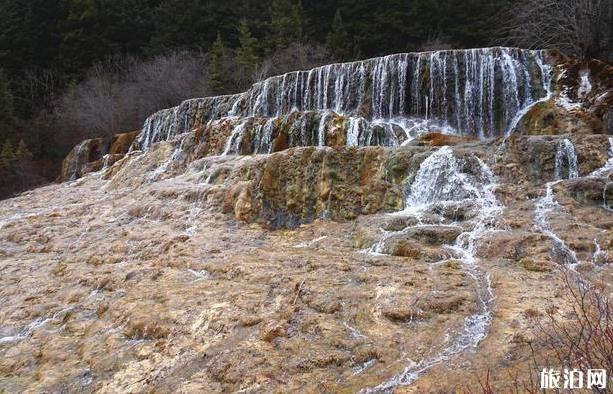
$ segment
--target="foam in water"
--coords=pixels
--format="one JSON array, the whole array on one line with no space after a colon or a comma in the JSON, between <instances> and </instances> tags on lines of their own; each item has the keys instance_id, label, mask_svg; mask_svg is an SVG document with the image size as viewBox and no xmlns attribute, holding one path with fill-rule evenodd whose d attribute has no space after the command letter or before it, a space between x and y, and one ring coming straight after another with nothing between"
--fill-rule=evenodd
<instances>
[{"instance_id":1,"label":"foam in water","mask_svg":"<svg viewBox=\"0 0 613 394\"><path fill-rule=\"evenodd\" d=\"M476 249L478 241L485 233L494 229L494 222L503 209L494 196L495 177L487 165L477 158L473 158L478 164L479 178L462 170L460 160L454 157L453 152L450 147L443 147L423 162L411 187L411 192L407 199L407 205L414 204L410 211L426 211L440 203L455 203L470 199L479 213L472 229L461 234L451 249L462 264L463 269L476 283L478 304L476 312L465 319L464 324L455 337L449 339L438 353L417 363L411 361L402 373L375 387L362 391L367 393L390 392L397 386L410 385L433 366L446 362L467 349L476 347L487 335L491 322L491 304L494 298L489 275L480 270L477 264ZM440 264L448 260L435 263Z\"/></svg>"},{"instance_id":2,"label":"foam in water","mask_svg":"<svg viewBox=\"0 0 613 394\"><path fill-rule=\"evenodd\" d=\"M460 200L480 197L480 193L470 176L461 171L459 161L454 157L452 149L447 146L441 148L426 159L421 165L411 186L411 192L406 200L406 206L415 207L426 206L441 201Z\"/></svg>"},{"instance_id":3,"label":"foam in water","mask_svg":"<svg viewBox=\"0 0 613 394\"><path fill-rule=\"evenodd\" d=\"M83 165L88 162L89 151L88 147L90 142L89 140L84 140L78 145L74 148L75 154L75 158L70 163L70 167L68 173L68 181L73 181L79 178L79 172Z\"/></svg>"},{"instance_id":4,"label":"foam in water","mask_svg":"<svg viewBox=\"0 0 613 394\"><path fill-rule=\"evenodd\" d=\"M598 177L607 175L609 172L613 171L613 137L609 137L608 139L610 147L608 152L609 154L609 158L608 160L602 168L596 170L589 175Z\"/></svg>"},{"instance_id":5,"label":"foam in water","mask_svg":"<svg viewBox=\"0 0 613 394\"><path fill-rule=\"evenodd\" d=\"M613 137L609 137L608 140L610 148L608 152L609 158L605 164L600 168L592 172L589 176L592 177L604 177L608 176L613 173ZM602 208L609 210L613 210L613 207L609 203L607 196L607 184L606 182L602 194L603 202Z\"/></svg>"},{"instance_id":6,"label":"foam in water","mask_svg":"<svg viewBox=\"0 0 613 394\"><path fill-rule=\"evenodd\" d=\"M17 342L30 338L33 334L36 331L43 328L45 326L50 323L55 323L60 322L66 314L74 308L71 306L58 311L51 316L46 318L39 318L32 322L17 334L15 335L0 337L0 344L5 344Z\"/></svg>"},{"instance_id":7,"label":"foam in water","mask_svg":"<svg viewBox=\"0 0 613 394\"><path fill-rule=\"evenodd\" d=\"M350 119L345 129L348 145L388 144L395 145L398 141L388 135L381 140L373 139L372 128L379 124L389 129L401 128L408 135L414 134L416 125L420 125L419 131L437 130L472 135L484 138L510 133L517 123L517 115L536 103L548 98L551 93L551 68L545 59L545 52L506 48L443 51L392 55L363 61L329 65L306 71L292 72L257 83L244 94L187 100L177 107L161 111L148 118L135 145L146 150L152 143L170 139L213 120L224 118L281 118L295 112L322 112L316 131L326 130L326 123L333 118L324 114L332 112ZM259 153L263 153L271 145L267 142L257 142ZM318 146L326 142L319 138L314 142L303 136L301 139ZM227 141L232 146L238 138L236 129L233 141ZM403 128L412 124L412 133ZM311 132L310 127L302 127L307 134Z\"/></svg>"},{"instance_id":8,"label":"foam in water","mask_svg":"<svg viewBox=\"0 0 613 394\"><path fill-rule=\"evenodd\" d=\"M576 253L566 245L566 244L560 237L556 235L551 226L549 220L549 214L561 208L554 197L553 187L565 179L573 179L579 176L576 151L574 146L569 139L564 139L559 142L555 158L555 171L556 181L546 183L546 194L535 203L535 222L538 229L552 240L554 244L553 253L555 258L563 264L572 268L579 263Z\"/></svg>"},{"instance_id":9,"label":"foam in water","mask_svg":"<svg viewBox=\"0 0 613 394\"><path fill-rule=\"evenodd\" d=\"M560 141L557 149L555 159L555 175L557 180L566 179L574 179L579 177L577 153L574 146L571 141L567 139L564 139Z\"/></svg>"}]
</instances>

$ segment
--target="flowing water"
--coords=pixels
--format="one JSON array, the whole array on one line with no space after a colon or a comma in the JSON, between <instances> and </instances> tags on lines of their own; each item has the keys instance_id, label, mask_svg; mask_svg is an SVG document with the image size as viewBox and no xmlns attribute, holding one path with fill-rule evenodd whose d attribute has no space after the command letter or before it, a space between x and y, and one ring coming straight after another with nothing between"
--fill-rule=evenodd
<instances>
[{"instance_id":1,"label":"flowing water","mask_svg":"<svg viewBox=\"0 0 613 394\"><path fill-rule=\"evenodd\" d=\"M568 179L574 179L579 177L577 156L575 148L572 142L567 139L563 139L559 144L556 152L555 161L555 175L557 180Z\"/></svg>"},{"instance_id":2,"label":"flowing water","mask_svg":"<svg viewBox=\"0 0 613 394\"><path fill-rule=\"evenodd\" d=\"M553 253L553 257L561 264L574 268L579 262L575 252L567 246L565 242L558 236L555 233L551 226L549 219L549 215L553 212L557 211L561 208L555 199L553 187L565 179L573 179L579 177L577 154L574 146L571 141L567 139L563 139L558 144L555 159L555 171L556 181L546 183L546 195L535 202L535 224L538 229L552 240L554 244Z\"/></svg>"},{"instance_id":3,"label":"flowing water","mask_svg":"<svg viewBox=\"0 0 613 394\"><path fill-rule=\"evenodd\" d=\"M301 136L298 140L314 145L325 145L325 132L335 120L331 112L348 120L343 125L347 145L397 145L401 143L395 135L404 134L403 140L421 132L437 130L485 138L509 134L530 107L551 97L551 66L546 52L506 48L487 48L483 49L439 51L419 53L398 54L356 62L329 65L306 71L292 72L257 83L244 93L234 95L188 100L176 107L160 111L147 119L135 146L147 150L153 143L170 139L216 119L259 118L280 120L295 112L303 115L292 118L299 125ZM256 135L256 154L270 151L270 133L261 133L260 123L254 122L248 127L244 122L237 124L226 144L225 154L235 154L245 132ZM305 120L309 112L317 120L311 123Z\"/></svg>"},{"instance_id":4,"label":"flowing water","mask_svg":"<svg viewBox=\"0 0 613 394\"><path fill-rule=\"evenodd\" d=\"M609 158L605 164L600 168L596 170L589 175L591 177L610 177L613 172L613 136L608 138L610 148L608 152ZM613 201L609 201L607 194L608 184L609 183L605 182L602 195L603 201L602 207L607 210L613 210Z\"/></svg>"},{"instance_id":5,"label":"flowing water","mask_svg":"<svg viewBox=\"0 0 613 394\"><path fill-rule=\"evenodd\" d=\"M489 275L479 267L476 252L478 242L485 233L495 230L495 220L503 210L494 194L495 178L489 167L478 158L473 156L472 161L477 163L476 168L469 169L465 160L456 158L451 148L444 146L430 156L422 163L410 188L404 213L413 215L425 212L432 213L437 206L459 204L469 202L478 213L470 230L463 232L449 248L456 260L460 262L463 270L474 280L478 305L474 314L466 318L463 326L447 341L445 346L433 355L417 363L411 361L403 372L373 388L363 391L368 393L391 392L393 388L411 384L432 367L450 360L464 351L477 346L487 335L491 322L491 305L494 299ZM382 252L381 241L373 251ZM432 264L437 266L450 260L446 259ZM394 232L388 232L383 238L390 236ZM422 224L418 224L407 228L413 228Z\"/></svg>"},{"instance_id":6,"label":"flowing water","mask_svg":"<svg viewBox=\"0 0 613 394\"><path fill-rule=\"evenodd\" d=\"M75 307L70 306L59 311L48 317L42 317L35 320L16 334L2 337L0 337L0 344L12 343L21 341L29 338L37 331L43 329L46 325L54 323L61 323L62 319Z\"/></svg>"}]
</instances>

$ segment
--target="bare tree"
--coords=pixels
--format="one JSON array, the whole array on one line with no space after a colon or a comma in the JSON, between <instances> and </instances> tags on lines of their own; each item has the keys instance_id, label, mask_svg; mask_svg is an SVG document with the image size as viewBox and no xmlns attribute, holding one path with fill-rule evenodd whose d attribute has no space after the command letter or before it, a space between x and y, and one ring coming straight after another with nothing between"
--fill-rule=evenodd
<instances>
[{"instance_id":1,"label":"bare tree","mask_svg":"<svg viewBox=\"0 0 613 394\"><path fill-rule=\"evenodd\" d=\"M537 48L557 48L570 55L586 58L598 58L612 61L613 51L613 0L522 0L519 4L513 3L504 15L500 32L500 37L505 43L522 47Z\"/></svg>"},{"instance_id":2,"label":"bare tree","mask_svg":"<svg viewBox=\"0 0 613 394\"><path fill-rule=\"evenodd\" d=\"M271 76L283 74L287 72L299 70L307 70L316 67L334 62L334 59L324 46L316 44L294 42L290 43L288 47L275 51L263 60L261 65L254 76L254 82L264 79Z\"/></svg>"},{"instance_id":3,"label":"bare tree","mask_svg":"<svg viewBox=\"0 0 613 394\"><path fill-rule=\"evenodd\" d=\"M439 33L434 35L430 34L424 42L420 45L420 51L434 51L449 50L454 49L454 45L452 44L450 38L442 34Z\"/></svg>"},{"instance_id":4,"label":"bare tree","mask_svg":"<svg viewBox=\"0 0 613 394\"><path fill-rule=\"evenodd\" d=\"M86 138L109 136L124 131L134 130L140 128L145 118L155 111L176 105L184 99L203 96L207 94L206 80L204 71L205 57L200 53L176 52L164 56L160 56L148 61L143 61L130 57L114 57L96 65L92 68L83 82L69 89L58 102L55 109L60 143L67 148Z\"/></svg>"}]
</instances>

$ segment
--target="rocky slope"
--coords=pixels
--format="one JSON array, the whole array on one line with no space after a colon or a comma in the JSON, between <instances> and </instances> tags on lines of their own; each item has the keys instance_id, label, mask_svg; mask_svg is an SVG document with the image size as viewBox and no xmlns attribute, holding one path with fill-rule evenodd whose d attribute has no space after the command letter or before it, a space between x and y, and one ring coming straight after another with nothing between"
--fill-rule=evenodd
<instances>
[{"instance_id":1,"label":"rocky slope","mask_svg":"<svg viewBox=\"0 0 613 394\"><path fill-rule=\"evenodd\" d=\"M93 140L82 143L66 160L62 178L71 181L35 190L0 203L0 392L42 392L451 392L464 389L479 391L479 378L490 368L497 391L507 391L516 385L509 377L529 362L526 341L538 336L530 316L561 302L560 268L567 267L593 283L611 284L613 253L613 141L611 135L612 67L596 62L578 63L553 53L498 49L401 55L295 73L263 82L242 95L195 100L151 116L142 132L118 136L113 143Z\"/></svg>"}]
</instances>

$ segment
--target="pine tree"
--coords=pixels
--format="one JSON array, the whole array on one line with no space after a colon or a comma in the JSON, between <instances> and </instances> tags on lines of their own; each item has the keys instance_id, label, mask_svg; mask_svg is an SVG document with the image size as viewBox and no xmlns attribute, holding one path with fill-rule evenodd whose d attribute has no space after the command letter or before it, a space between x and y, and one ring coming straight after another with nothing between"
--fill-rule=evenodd
<instances>
[{"instance_id":1,"label":"pine tree","mask_svg":"<svg viewBox=\"0 0 613 394\"><path fill-rule=\"evenodd\" d=\"M12 144L11 143L9 139L7 139L4 143L1 150L0 151L0 168L10 166L15 159L15 155Z\"/></svg>"},{"instance_id":2,"label":"pine tree","mask_svg":"<svg viewBox=\"0 0 613 394\"><path fill-rule=\"evenodd\" d=\"M63 69L67 71L73 77L81 77L81 73L97 60L101 60L109 51L108 45L102 25L100 20L101 16L101 10L99 2L92 0L70 0L68 3L68 8L66 17L62 24L61 32L62 40L60 47L60 59Z\"/></svg>"},{"instance_id":3,"label":"pine tree","mask_svg":"<svg viewBox=\"0 0 613 394\"><path fill-rule=\"evenodd\" d=\"M300 0L295 3L291 0L272 0L269 12L270 21L269 22L269 33L268 40L271 50L286 48L291 42L300 42L304 40L304 27L305 23L304 18L304 11Z\"/></svg>"},{"instance_id":4,"label":"pine tree","mask_svg":"<svg viewBox=\"0 0 613 394\"><path fill-rule=\"evenodd\" d=\"M247 20L243 18L240 22L238 28L240 46L236 51L236 55L237 61L244 71L246 77L252 77L254 74L258 66L259 59L256 53L258 45L257 39L251 34Z\"/></svg>"},{"instance_id":5,"label":"pine tree","mask_svg":"<svg viewBox=\"0 0 613 394\"><path fill-rule=\"evenodd\" d=\"M34 157L30 151L25 143L23 139L22 138L19 142L14 154L16 160L30 160Z\"/></svg>"},{"instance_id":6,"label":"pine tree","mask_svg":"<svg viewBox=\"0 0 613 394\"><path fill-rule=\"evenodd\" d=\"M224 65L226 62L226 49L220 32L218 32L217 37L211 48L208 69L208 81L209 87L214 94L226 94L227 84L224 71Z\"/></svg>"},{"instance_id":7,"label":"pine tree","mask_svg":"<svg viewBox=\"0 0 613 394\"><path fill-rule=\"evenodd\" d=\"M342 61L350 59L352 54L352 46L349 34L348 33L345 28L340 10L339 8L336 12L333 22L331 30L327 37L326 46L329 52L334 55L336 59Z\"/></svg>"},{"instance_id":8,"label":"pine tree","mask_svg":"<svg viewBox=\"0 0 613 394\"><path fill-rule=\"evenodd\" d=\"M9 125L13 120L14 111L13 102L13 95L10 87L9 82L3 69L0 69L0 124Z\"/></svg>"},{"instance_id":9,"label":"pine tree","mask_svg":"<svg viewBox=\"0 0 613 394\"><path fill-rule=\"evenodd\" d=\"M296 41L301 42L305 41L306 37L305 36L305 14L304 9L302 4L302 0L297 0L296 4L292 8L292 26L293 24L294 37Z\"/></svg>"}]
</instances>

